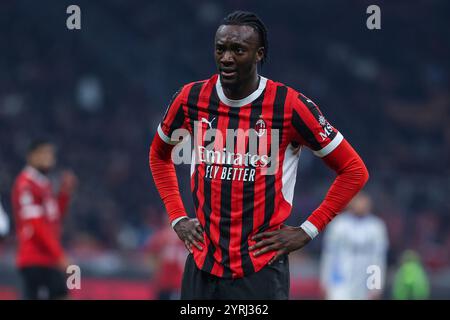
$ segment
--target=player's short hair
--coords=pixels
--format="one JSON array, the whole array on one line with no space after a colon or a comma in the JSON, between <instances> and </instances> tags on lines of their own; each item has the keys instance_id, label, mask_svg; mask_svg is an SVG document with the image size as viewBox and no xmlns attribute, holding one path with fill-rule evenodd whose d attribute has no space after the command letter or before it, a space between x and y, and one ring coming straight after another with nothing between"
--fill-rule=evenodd
<instances>
[{"instance_id":1,"label":"player's short hair","mask_svg":"<svg viewBox=\"0 0 450 320\"><path fill-rule=\"evenodd\" d=\"M34 140L28 145L27 154L28 155L32 153L41 147L45 145L53 145L53 142L48 139L44 138L39 138Z\"/></svg>"},{"instance_id":2,"label":"player's short hair","mask_svg":"<svg viewBox=\"0 0 450 320\"><path fill-rule=\"evenodd\" d=\"M262 21L255 13L244 11L235 11L227 15L223 20L222 25L246 25L251 27L258 32L262 47L264 47L264 53L263 57L261 61L261 65L266 62L268 55L268 33L266 27Z\"/></svg>"}]
</instances>

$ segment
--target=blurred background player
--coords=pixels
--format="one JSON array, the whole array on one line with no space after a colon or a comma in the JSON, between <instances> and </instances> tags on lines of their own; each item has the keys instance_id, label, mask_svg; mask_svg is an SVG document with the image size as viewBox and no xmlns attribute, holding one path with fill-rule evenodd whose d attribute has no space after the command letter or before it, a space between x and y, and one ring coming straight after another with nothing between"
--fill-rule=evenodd
<instances>
[{"instance_id":1,"label":"blurred background player","mask_svg":"<svg viewBox=\"0 0 450 320\"><path fill-rule=\"evenodd\" d=\"M60 242L63 215L67 212L71 195L77 182L75 176L69 172L63 172L60 181L59 193L55 194L49 174L56 164L55 146L47 140L40 140L32 143L27 153L27 165L20 173L15 181L12 192L12 203L18 241L18 249L16 263L23 281L24 289L23 298L28 299L53 299L64 298L68 295L65 278L65 271L68 263Z\"/></svg>"},{"instance_id":2,"label":"blurred background player","mask_svg":"<svg viewBox=\"0 0 450 320\"><path fill-rule=\"evenodd\" d=\"M385 279L386 259L388 241L385 223L380 219L372 214L372 200L366 193L360 192L349 204L348 211L337 216L327 228L324 239L324 249L321 262L321 283L326 299L374 299L381 298ZM370 275L366 269L373 264L381 268L381 289L368 289L367 280Z\"/></svg>"},{"instance_id":3,"label":"blurred background player","mask_svg":"<svg viewBox=\"0 0 450 320\"><path fill-rule=\"evenodd\" d=\"M167 220L161 229L157 231L151 238L148 244L148 248L151 255L153 264L152 265L153 272L152 281L156 294L156 298L159 300L173 300L181 298L180 297L182 277L185 263L187 256L187 252L185 247L171 227Z\"/></svg>"},{"instance_id":4,"label":"blurred background player","mask_svg":"<svg viewBox=\"0 0 450 320\"><path fill-rule=\"evenodd\" d=\"M401 257L401 263L399 268L394 277L392 289L392 298L396 300L421 300L429 298L430 288L428 277L421 262L418 254L412 250L406 250Z\"/></svg>"},{"instance_id":5,"label":"blurred background player","mask_svg":"<svg viewBox=\"0 0 450 320\"><path fill-rule=\"evenodd\" d=\"M8 235L9 231L9 219L3 207L0 198L0 240L1 240Z\"/></svg>"}]
</instances>

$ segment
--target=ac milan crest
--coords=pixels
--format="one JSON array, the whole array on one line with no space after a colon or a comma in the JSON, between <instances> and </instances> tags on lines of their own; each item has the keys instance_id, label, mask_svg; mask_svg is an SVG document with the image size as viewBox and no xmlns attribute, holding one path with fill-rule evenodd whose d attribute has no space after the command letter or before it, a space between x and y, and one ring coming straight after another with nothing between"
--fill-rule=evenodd
<instances>
[{"instance_id":1,"label":"ac milan crest","mask_svg":"<svg viewBox=\"0 0 450 320\"><path fill-rule=\"evenodd\" d=\"M265 121L261 118L256 122L255 126L255 130L258 137L260 137L264 135L266 131L266 126Z\"/></svg>"}]
</instances>

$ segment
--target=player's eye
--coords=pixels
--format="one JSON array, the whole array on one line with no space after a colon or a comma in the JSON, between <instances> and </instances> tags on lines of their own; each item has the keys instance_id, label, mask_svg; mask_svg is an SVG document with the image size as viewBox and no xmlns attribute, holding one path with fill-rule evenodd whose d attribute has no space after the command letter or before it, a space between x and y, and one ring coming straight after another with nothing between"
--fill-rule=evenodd
<instances>
[{"instance_id":1,"label":"player's eye","mask_svg":"<svg viewBox=\"0 0 450 320\"><path fill-rule=\"evenodd\" d=\"M223 49L222 47L216 47L216 53L218 54L222 54L224 50Z\"/></svg>"},{"instance_id":2,"label":"player's eye","mask_svg":"<svg viewBox=\"0 0 450 320\"><path fill-rule=\"evenodd\" d=\"M245 51L243 48L239 47L235 49L235 52L238 54L243 54Z\"/></svg>"}]
</instances>

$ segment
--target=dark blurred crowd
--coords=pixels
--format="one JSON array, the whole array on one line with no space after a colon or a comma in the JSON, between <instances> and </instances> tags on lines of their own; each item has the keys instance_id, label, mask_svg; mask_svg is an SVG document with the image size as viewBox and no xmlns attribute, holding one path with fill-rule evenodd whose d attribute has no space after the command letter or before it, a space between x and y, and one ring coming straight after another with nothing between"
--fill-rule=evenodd
<instances>
[{"instance_id":1,"label":"dark blurred crowd","mask_svg":"<svg viewBox=\"0 0 450 320\"><path fill-rule=\"evenodd\" d=\"M146 1L101 0L97 1L76 1L82 11L81 30L69 31L66 27L66 1L0 1L0 195L5 209L11 213L9 197L13 180L23 166L26 147L35 137L51 138L58 145L59 169L71 168L81 182L66 225L64 240L67 247L73 250L88 248L128 250L144 248L155 231L166 222L162 204L154 187L148 165L148 149L157 126L173 93L184 83L207 78L214 73L213 50L214 33L222 17L236 8L254 10L259 14L269 29L269 59L260 74L294 87L316 102L333 125L337 127L359 152L369 168L370 179L366 189L375 200L375 213L383 218L388 227L390 243L390 262L395 263L399 252L407 248L418 250L428 268L438 269L450 265L450 109L449 78L450 50L449 5L446 1L380 2L382 17L381 30L367 30L366 25L368 1L329 2L267 1L236 1ZM309 152L304 152L300 163L293 210L289 223L298 225L319 204L332 180L331 172ZM189 191L188 168L183 166L179 180L187 208L192 208ZM316 257L320 250L320 241L315 241L305 250Z\"/></svg>"}]
</instances>

